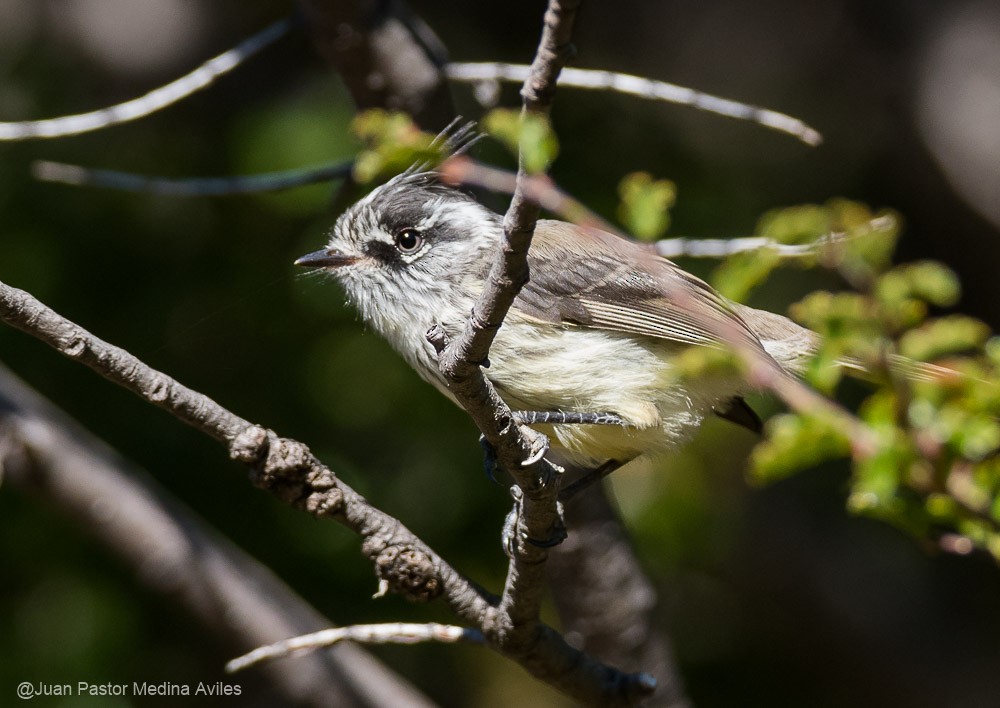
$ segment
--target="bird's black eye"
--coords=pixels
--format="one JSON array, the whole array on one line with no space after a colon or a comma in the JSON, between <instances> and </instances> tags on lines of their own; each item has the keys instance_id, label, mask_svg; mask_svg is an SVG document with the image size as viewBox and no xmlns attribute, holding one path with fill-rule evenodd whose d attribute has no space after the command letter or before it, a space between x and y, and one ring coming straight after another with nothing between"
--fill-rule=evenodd
<instances>
[{"instance_id":1,"label":"bird's black eye","mask_svg":"<svg viewBox=\"0 0 1000 708\"><path fill-rule=\"evenodd\" d=\"M419 250L423 243L423 238L420 232L415 229L407 228L398 232L395 237L395 243L398 250L404 254L412 254Z\"/></svg>"}]
</instances>

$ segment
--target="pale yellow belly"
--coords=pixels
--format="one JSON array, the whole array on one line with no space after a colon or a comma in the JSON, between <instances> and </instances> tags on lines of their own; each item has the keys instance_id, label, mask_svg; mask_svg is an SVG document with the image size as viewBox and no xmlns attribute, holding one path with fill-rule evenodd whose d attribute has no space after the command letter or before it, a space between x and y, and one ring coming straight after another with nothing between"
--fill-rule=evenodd
<instances>
[{"instance_id":1,"label":"pale yellow belly","mask_svg":"<svg viewBox=\"0 0 1000 708\"><path fill-rule=\"evenodd\" d=\"M679 349L669 342L614 332L580 328L560 328L521 323L510 326L509 320L501 329L490 355L491 366L484 371L513 410L613 413L624 419L628 425L539 425L534 427L548 436L551 443L570 462L591 466L612 459L624 462L643 454L656 454L674 449L689 440L713 406L737 393L740 387L737 381L701 381L693 388L679 383L671 372L670 356Z\"/></svg>"}]
</instances>

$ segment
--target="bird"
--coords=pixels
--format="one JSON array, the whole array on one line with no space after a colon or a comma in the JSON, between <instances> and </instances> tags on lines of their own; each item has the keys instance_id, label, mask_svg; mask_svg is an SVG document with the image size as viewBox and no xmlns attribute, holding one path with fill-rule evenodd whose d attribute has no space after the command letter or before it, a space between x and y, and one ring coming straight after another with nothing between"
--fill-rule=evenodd
<instances>
[{"instance_id":1,"label":"bird","mask_svg":"<svg viewBox=\"0 0 1000 708\"><path fill-rule=\"evenodd\" d=\"M691 347L722 347L721 328L792 377L801 374L817 347L817 335L783 316L731 301L700 279L655 252L652 246L591 227L556 220L538 219L528 254L529 277L496 334L483 373L520 421L546 434L559 461L589 469L614 461L618 466L641 456L656 456L687 443L707 417L720 416L759 433L762 424L743 397L752 387L736 374L714 374L678 379L674 356ZM504 235L502 217L461 189L445 182L438 170L413 167L370 192L336 218L325 247L295 260L296 265L321 269L336 280L365 323L388 342L422 378L457 403L438 367L437 352L425 335L437 325L452 339L460 334L481 292Z\"/></svg>"}]
</instances>

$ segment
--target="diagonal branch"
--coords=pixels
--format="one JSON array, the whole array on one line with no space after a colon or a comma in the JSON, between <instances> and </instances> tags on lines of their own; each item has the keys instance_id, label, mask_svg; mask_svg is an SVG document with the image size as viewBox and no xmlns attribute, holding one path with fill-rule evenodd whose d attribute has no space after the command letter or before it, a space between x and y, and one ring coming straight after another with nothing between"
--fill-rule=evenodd
<instances>
[{"instance_id":1,"label":"diagonal branch","mask_svg":"<svg viewBox=\"0 0 1000 708\"><path fill-rule=\"evenodd\" d=\"M208 397L155 370L121 348L108 344L50 309L25 292L0 282L0 319L37 338L195 428L226 444L232 458L251 466L253 483L312 516L336 520L362 537L362 551L375 565L378 576L397 593L421 602L441 596L458 617L481 630L493 648L524 666L530 673L584 703L595 705L633 705L651 690L647 675L622 673L569 646L561 635L536 620L533 624L531 642L515 646L505 644L493 629L506 623L507 614L497 608L497 599L461 575L396 519L375 508L313 456L304 444L283 438L232 413Z\"/></svg>"},{"instance_id":2,"label":"diagonal branch","mask_svg":"<svg viewBox=\"0 0 1000 708\"><path fill-rule=\"evenodd\" d=\"M557 187L548 175L518 174L475 161L464 154L450 158L440 165L439 170L442 180L449 184L473 186L501 193L513 194L518 187L531 202L574 223L611 232L616 231L614 227L583 204Z\"/></svg>"},{"instance_id":3,"label":"diagonal branch","mask_svg":"<svg viewBox=\"0 0 1000 708\"><path fill-rule=\"evenodd\" d=\"M15 141L39 138L57 138L94 131L147 116L210 86L219 77L236 68L248 58L287 34L292 26L291 19L283 19L241 42L235 47L209 60L190 73L135 99L86 113L33 121L0 123L0 141Z\"/></svg>"}]
</instances>

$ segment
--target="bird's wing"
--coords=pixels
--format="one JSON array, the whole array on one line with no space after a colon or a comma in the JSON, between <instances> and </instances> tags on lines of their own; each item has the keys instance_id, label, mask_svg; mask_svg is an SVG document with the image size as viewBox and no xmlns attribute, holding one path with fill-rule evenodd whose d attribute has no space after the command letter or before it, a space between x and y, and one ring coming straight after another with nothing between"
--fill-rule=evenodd
<instances>
[{"instance_id":1,"label":"bird's wing","mask_svg":"<svg viewBox=\"0 0 1000 708\"><path fill-rule=\"evenodd\" d=\"M578 234L578 228L562 222L542 220L538 222L529 256L530 277L514 304L514 308L531 317L547 322L626 332L685 344L714 345L721 343L720 328L761 350L761 343L729 302L705 283L643 245L594 229L588 229L585 235Z\"/></svg>"}]
</instances>

